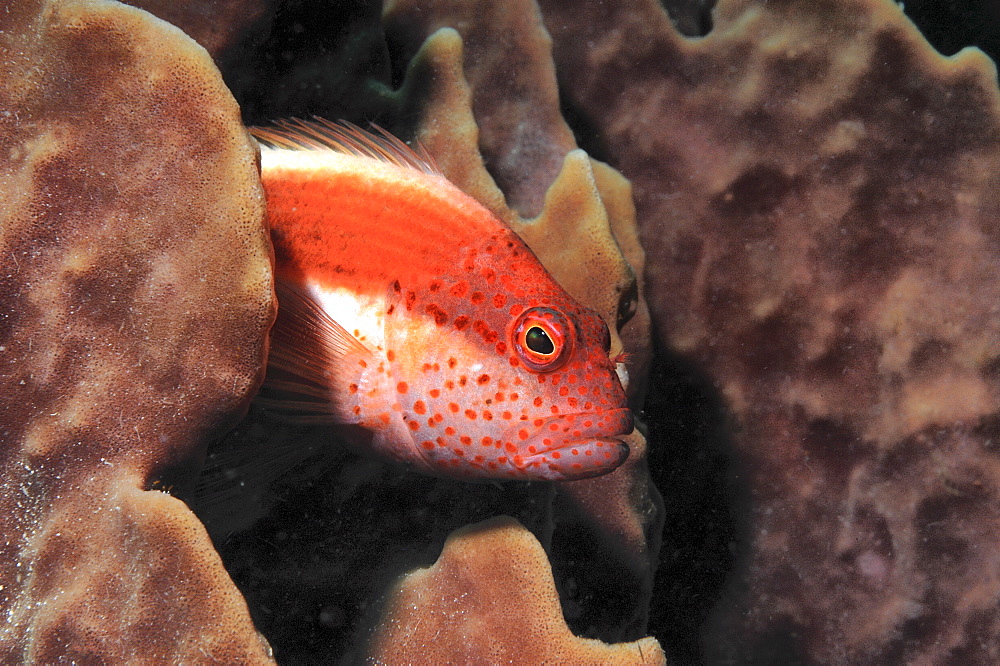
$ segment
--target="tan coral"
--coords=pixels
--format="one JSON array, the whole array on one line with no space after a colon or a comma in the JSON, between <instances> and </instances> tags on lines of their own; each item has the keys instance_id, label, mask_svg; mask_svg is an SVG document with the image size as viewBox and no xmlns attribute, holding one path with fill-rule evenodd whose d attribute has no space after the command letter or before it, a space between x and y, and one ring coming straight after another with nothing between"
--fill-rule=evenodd
<instances>
[{"instance_id":1,"label":"tan coral","mask_svg":"<svg viewBox=\"0 0 1000 666\"><path fill-rule=\"evenodd\" d=\"M666 664L664 654L655 639L649 637L633 643L611 645L574 636L564 621L546 553L532 534L511 518L497 518L457 530L449 537L437 562L432 567L408 573L388 596L380 624L375 629L369 647L370 659L378 663L490 664L495 663L647 664Z\"/></svg>"},{"instance_id":2,"label":"tan coral","mask_svg":"<svg viewBox=\"0 0 1000 666\"><path fill-rule=\"evenodd\" d=\"M489 34L504 34L510 49L526 62L518 79L497 90L482 83L500 76L496 59L465 55L460 37L449 28L440 28L428 38L412 61L399 103L406 109L416 107L423 118L415 133L455 182L492 208L520 234L552 274L573 296L601 313L612 332L612 353L627 351L617 333L624 323L635 353L628 369L638 380L630 393L634 405L641 404L646 372L651 355L648 314L636 291L635 272L623 254L615 234L620 235L641 271L644 257L637 240L630 188L611 168L592 161L575 147L556 107L555 77L549 60L549 43L533 5L522 7L523 13L497 14L488 1L478 10L468 5L454 8L460 16L450 16L444 8L414 10L412 3L397 3L387 11L388 30L404 30L411 38L416 25L454 25L470 35L472 54L485 49ZM577 523L599 546L593 569L574 573L583 583L595 569L628 572L630 584L610 583L604 575L593 575L594 596L606 600L628 597L617 604L633 612L604 617L602 629L615 637L644 634L662 523L662 500L648 478L645 439L638 432L628 440L632 446L631 461L608 479L558 484L565 497L561 521ZM531 192L549 177L545 167L526 158L521 168L535 180L530 187L520 178L507 183L520 194L501 193L486 167L512 158L503 152L522 139L508 135L531 124L530 137L563 155L561 169L546 190L540 215L527 220L507 205L510 196L525 203L536 196ZM488 116L482 126L476 108L489 108L516 91L526 91L509 117ZM497 24L482 19L488 16L506 17Z\"/></svg>"},{"instance_id":3,"label":"tan coral","mask_svg":"<svg viewBox=\"0 0 1000 666\"><path fill-rule=\"evenodd\" d=\"M1000 587L993 573L1000 564L1000 483L994 446L1000 414L1000 281L997 277L1000 155L1000 101L994 65L975 49L942 59L915 30L896 3L880 0L770 2L727 0L718 2L713 32L695 41L678 36L658 2L613 3L542 0L565 92L602 138L609 161L634 182L647 260L647 292L663 342L699 364L722 393L740 426L734 437L741 478L750 484L753 539L745 576L731 587L736 603L720 607L705 644L710 662L768 655L778 635L793 658L822 662L897 661L991 663L997 659Z\"/></svg>"},{"instance_id":4,"label":"tan coral","mask_svg":"<svg viewBox=\"0 0 1000 666\"><path fill-rule=\"evenodd\" d=\"M531 0L464 2L398 0L384 4L386 29L391 39L410 55L416 52L425 39L440 29L452 28L461 35L463 46L460 72L469 85L471 112L479 132L478 148L493 179L504 193L508 206L524 217L533 217L540 213L547 190L562 169L565 154L577 146L560 112L550 43L535 2Z\"/></svg>"},{"instance_id":5,"label":"tan coral","mask_svg":"<svg viewBox=\"0 0 1000 666\"><path fill-rule=\"evenodd\" d=\"M273 316L270 258L254 145L240 124L238 109L205 51L176 29L140 10L101 0L15 2L0 13L0 60L5 74L0 87L0 399L0 607L6 619L0 630L0 661L175 661L268 662L270 653L202 527L182 502L151 487L187 489L209 439L240 416L261 380L265 336Z\"/></svg>"}]
</instances>

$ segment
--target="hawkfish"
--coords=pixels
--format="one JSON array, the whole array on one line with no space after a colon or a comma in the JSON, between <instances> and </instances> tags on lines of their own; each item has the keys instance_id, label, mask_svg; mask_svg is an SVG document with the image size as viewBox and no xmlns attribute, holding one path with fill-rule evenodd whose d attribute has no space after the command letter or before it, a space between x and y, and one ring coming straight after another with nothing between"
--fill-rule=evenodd
<instances>
[{"instance_id":1,"label":"hawkfish","mask_svg":"<svg viewBox=\"0 0 1000 666\"><path fill-rule=\"evenodd\" d=\"M570 480L599 476L620 466L630 451L621 438L632 431L633 421L610 349L609 330L600 316L564 292L522 240L491 211L451 183L422 148L419 153L387 132L369 133L353 125L316 119L285 121L251 131L261 144L261 171L274 250L278 317L273 329L263 397L266 406L307 422L335 422L352 443L427 474L465 479Z\"/></svg>"}]
</instances>

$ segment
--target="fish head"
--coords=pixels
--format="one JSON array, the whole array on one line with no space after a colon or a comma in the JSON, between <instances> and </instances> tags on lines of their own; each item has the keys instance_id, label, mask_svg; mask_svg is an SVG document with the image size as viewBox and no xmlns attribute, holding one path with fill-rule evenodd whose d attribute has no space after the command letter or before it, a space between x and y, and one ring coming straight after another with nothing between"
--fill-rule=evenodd
<instances>
[{"instance_id":1,"label":"fish head","mask_svg":"<svg viewBox=\"0 0 1000 666\"><path fill-rule=\"evenodd\" d=\"M571 480L594 477L614 470L628 457L629 448L620 438L632 431L633 421L614 361L610 357L610 334L601 316L570 298L538 264L514 259L499 276L491 267L440 279L410 289L401 287L386 319L386 351L397 393L397 405L426 471L445 476L539 480ZM466 260L466 269L478 263Z\"/></svg>"}]
</instances>

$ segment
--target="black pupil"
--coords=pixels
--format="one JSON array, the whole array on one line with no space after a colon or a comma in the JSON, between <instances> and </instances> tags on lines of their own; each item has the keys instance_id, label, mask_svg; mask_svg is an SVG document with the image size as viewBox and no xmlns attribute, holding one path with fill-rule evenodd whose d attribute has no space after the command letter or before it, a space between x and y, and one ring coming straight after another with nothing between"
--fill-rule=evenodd
<instances>
[{"instance_id":1,"label":"black pupil","mask_svg":"<svg viewBox=\"0 0 1000 666\"><path fill-rule=\"evenodd\" d=\"M555 349L554 344L544 329L534 326L527 331L525 338L525 345L532 351L539 354L546 355L552 354Z\"/></svg>"}]
</instances>

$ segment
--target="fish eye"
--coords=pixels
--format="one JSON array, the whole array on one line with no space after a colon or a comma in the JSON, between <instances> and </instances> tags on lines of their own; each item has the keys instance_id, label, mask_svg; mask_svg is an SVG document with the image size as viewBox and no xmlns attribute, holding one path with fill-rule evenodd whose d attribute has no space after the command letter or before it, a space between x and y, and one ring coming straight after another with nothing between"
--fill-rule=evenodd
<instances>
[{"instance_id":1,"label":"fish eye","mask_svg":"<svg viewBox=\"0 0 1000 666\"><path fill-rule=\"evenodd\" d=\"M525 333L525 345L532 351L538 354L546 356L553 354L555 350L555 345L549 337L545 330L538 326L533 326Z\"/></svg>"},{"instance_id":2,"label":"fish eye","mask_svg":"<svg viewBox=\"0 0 1000 666\"><path fill-rule=\"evenodd\" d=\"M564 315L555 309L543 307L534 307L524 312L515 321L512 333L513 346L521 360L527 368L540 372L551 371L561 366L567 360L572 344L571 325Z\"/></svg>"}]
</instances>

